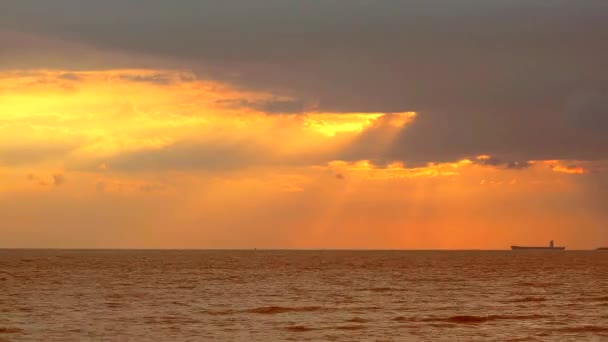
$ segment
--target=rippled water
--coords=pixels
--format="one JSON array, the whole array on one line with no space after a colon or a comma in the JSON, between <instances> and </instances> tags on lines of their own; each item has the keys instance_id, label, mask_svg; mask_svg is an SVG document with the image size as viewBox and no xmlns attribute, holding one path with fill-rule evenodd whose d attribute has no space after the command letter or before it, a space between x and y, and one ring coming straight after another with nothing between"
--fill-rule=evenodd
<instances>
[{"instance_id":1,"label":"rippled water","mask_svg":"<svg viewBox=\"0 0 608 342\"><path fill-rule=\"evenodd\" d=\"M341 341L408 341L429 340L468 341L506 340L521 341L608 340L608 252L505 252L314 251L62 251L0 250L0 341L280 341L284 340Z\"/></svg>"}]
</instances>

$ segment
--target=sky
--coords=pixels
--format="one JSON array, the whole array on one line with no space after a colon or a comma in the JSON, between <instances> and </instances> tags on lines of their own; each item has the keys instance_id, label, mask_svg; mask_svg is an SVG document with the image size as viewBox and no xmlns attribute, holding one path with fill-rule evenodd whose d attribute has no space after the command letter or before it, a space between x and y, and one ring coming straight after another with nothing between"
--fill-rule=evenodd
<instances>
[{"instance_id":1,"label":"sky","mask_svg":"<svg viewBox=\"0 0 608 342\"><path fill-rule=\"evenodd\" d=\"M182 0L174 1L154 0L5 0L0 3L0 247L69 248L312 248L413 249L504 249L513 244L547 245L549 240L576 250L608 245L608 3L604 0L495 0L410 0L406 1L334 0Z\"/></svg>"}]
</instances>

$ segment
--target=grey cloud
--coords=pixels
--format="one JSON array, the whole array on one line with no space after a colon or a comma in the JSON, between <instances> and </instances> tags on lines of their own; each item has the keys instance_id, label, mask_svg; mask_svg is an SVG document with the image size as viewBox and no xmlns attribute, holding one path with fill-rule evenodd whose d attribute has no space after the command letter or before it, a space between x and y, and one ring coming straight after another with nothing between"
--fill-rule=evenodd
<instances>
[{"instance_id":1,"label":"grey cloud","mask_svg":"<svg viewBox=\"0 0 608 342\"><path fill-rule=\"evenodd\" d=\"M144 150L121 155L114 159L108 162L108 167L113 170L141 171L146 170L171 169L178 169L195 170L199 169L218 170L237 168L243 167L253 162L253 154L251 150L251 145L245 144L201 144L182 142L164 148Z\"/></svg>"},{"instance_id":2,"label":"grey cloud","mask_svg":"<svg viewBox=\"0 0 608 342\"><path fill-rule=\"evenodd\" d=\"M345 147L320 151L298 151L287 155L277 154L268 146L259 144L250 140L242 140L229 142L217 140L209 141L184 141L160 148L145 149L139 151L124 153L106 161L109 169L116 171L191 170L219 171L223 172L263 166L283 166L287 167L300 166L325 165L335 159L350 162L367 160L376 166L382 168L395 161L403 162L407 168L427 166L430 162L452 162L458 160L453 153L442 154L420 157L414 148L412 154L400 154L393 150L401 134L406 134L409 129L395 126L393 121L398 114L386 114L377 119ZM533 165L526 160L503 159L498 157L479 158L473 155L466 155L474 163L499 169L524 169ZM99 162L95 161L84 169L99 171ZM341 173L335 173L334 177L340 181L346 177Z\"/></svg>"},{"instance_id":3,"label":"grey cloud","mask_svg":"<svg viewBox=\"0 0 608 342\"><path fill-rule=\"evenodd\" d=\"M31 182L33 182L41 186L53 185L54 186L59 186L65 183L66 181L66 177L62 174L53 174L51 178L51 182L50 183L45 180L44 177L40 177L35 174L31 173L27 175L27 180Z\"/></svg>"},{"instance_id":4,"label":"grey cloud","mask_svg":"<svg viewBox=\"0 0 608 342\"><path fill-rule=\"evenodd\" d=\"M166 170L199 170L215 172L221 172L239 170L264 166L297 167L301 166L324 165L328 162L340 158L342 153L335 149L329 149L322 151L300 151L288 153L276 153L272 147L264 144L260 144L253 140L243 139L229 142L217 140L205 141L183 141L159 148L153 148L120 154L103 162L107 165L108 170L136 172ZM80 170L99 171L99 161L95 160L85 165L73 166L74 169Z\"/></svg>"},{"instance_id":5,"label":"grey cloud","mask_svg":"<svg viewBox=\"0 0 608 342\"><path fill-rule=\"evenodd\" d=\"M150 83L163 86L178 82L186 82L196 80L193 77L184 75L179 75L163 73L156 73L151 75L143 75L123 74L118 76L119 79L130 82Z\"/></svg>"},{"instance_id":6,"label":"grey cloud","mask_svg":"<svg viewBox=\"0 0 608 342\"><path fill-rule=\"evenodd\" d=\"M533 165L528 161L504 161L499 159L491 156L487 158L470 158L475 164L500 168L509 169L524 169L528 168Z\"/></svg>"},{"instance_id":7,"label":"grey cloud","mask_svg":"<svg viewBox=\"0 0 608 342\"><path fill-rule=\"evenodd\" d=\"M233 108L247 108L266 113L273 114L296 114L303 113L306 109L306 105L302 100L292 99L270 99L257 101L253 101L245 99L228 99L224 100L218 100L217 105Z\"/></svg>"},{"instance_id":8,"label":"grey cloud","mask_svg":"<svg viewBox=\"0 0 608 342\"><path fill-rule=\"evenodd\" d=\"M532 164L528 161L511 161L504 164L503 163L505 169L525 169L531 166Z\"/></svg>"},{"instance_id":9,"label":"grey cloud","mask_svg":"<svg viewBox=\"0 0 608 342\"><path fill-rule=\"evenodd\" d=\"M465 158L472 159L479 164L511 169L526 168L530 160L598 160L608 157L608 135L590 133L588 129L573 126L563 113L556 113L549 122L528 118L515 114L513 120L505 120L498 116L475 116L476 120L469 121L463 120L457 115L453 118L445 118L441 115L422 113L412 122L401 129L390 125L390 115L381 118L373 125L361 133L355 141L338 154L336 159L351 160L369 160L380 166L395 161L402 161L409 167L423 166L431 162L451 162ZM479 155L492 155L490 159L475 160Z\"/></svg>"},{"instance_id":10,"label":"grey cloud","mask_svg":"<svg viewBox=\"0 0 608 342\"><path fill-rule=\"evenodd\" d=\"M453 162L467 158L475 164L499 169L520 170L533 166L532 161L560 159L559 155L568 155L561 160L579 160L576 156L585 155L587 160L598 160L597 156L607 144L600 144L597 150L582 148L591 143L581 134L577 135L571 131L542 132L545 137L553 135L557 141L561 135L564 140L555 153L547 153L554 141L550 138L535 144L525 139L533 139L515 131L521 141L517 145L505 144L501 135L495 136L496 132L484 132L486 144L478 144L474 139L466 137L471 131L458 122L449 122L441 124L444 130L436 131L437 135L425 135L427 122L433 118L418 117L412 122L403 126L396 124L404 119L402 115L389 113L379 117L345 146L321 151L295 151L290 154L276 154L271 147L246 139L229 142L220 140L204 141L184 141L160 148L148 149L121 154L107 161L108 169L120 171L179 170L231 171L260 166L299 166L324 165L333 160L352 161L368 160L377 167L385 167L393 162L402 162L408 168L423 167L431 163ZM87 169L99 171L100 162L95 160ZM578 165L572 164L563 167L575 169ZM343 179L344 175L335 173L336 179ZM498 124L498 128L505 129ZM516 145L519 149L512 149ZM604 141L608 142L608 136Z\"/></svg>"},{"instance_id":11,"label":"grey cloud","mask_svg":"<svg viewBox=\"0 0 608 342\"><path fill-rule=\"evenodd\" d=\"M76 81L81 81L82 79L82 77L74 73L64 73L60 75L59 74L58 78L63 80Z\"/></svg>"},{"instance_id":12,"label":"grey cloud","mask_svg":"<svg viewBox=\"0 0 608 342\"><path fill-rule=\"evenodd\" d=\"M33 182L41 186L47 186L48 184L48 183L36 175L31 173L27 175L27 180L31 182Z\"/></svg>"},{"instance_id":13,"label":"grey cloud","mask_svg":"<svg viewBox=\"0 0 608 342\"><path fill-rule=\"evenodd\" d=\"M119 78L126 81L132 82L151 83L159 85L166 85L170 84L172 80L166 76L164 75L153 75L149 76L137 75L121 75Z\"/></svg>"},{"instance_id":14,"label":"grey cloud","mask_svg":"<svg viewBox=\"0 0 608 342\"><path fill-rule=\"evenodd\" d=\"M421 115L412 127L403 131L381 158L419 162L454 159L481 154L497 155L504 160L608 158L607 123L599 100L591 100L592 105L577 105L581 92L605 94L608 87L608 19L608 2L601 0L570 1L484 0L334 1L268 0L262 1L237 0L215 1L182 0L178 2L121 0L94 1L90 0L5 0L0 11L0 25L13 30L40 33L99 47L184 61L202 77L216 78L244 87L272 91L319 104L319 110L343 112L362 111L383 112L416 111ZM283 111L292 104L267 105L267 112ZM366 146L362 143L351 154Z\"/></svg>"},{"instance_id":15,"label":"grey cloud","mask_svg":"<svg viewBox=\"0 0 608 342\"><path fill-rule=\"evenodd\" d=\"M254 166L284 164L297 164L304 165L306 161L295 158L289 158L279 159L265 148L252 141L243 140L243 141L228 142L218 141L196 142L184 141L160 148L142 150L123 154L107 161L109 170L128 171L171 170L196 170L219 171L238 170Z\"/></svg>"},{"instance_id":16,"label":"grey cloud","mask_svg":"<svg viewBox=\"0 0 608 342\"><path fill-rule=\"evenodd\" d=\"M367 160L379 166L383 166L393 161L405 161L398 156L391 155L391 149L398 135L404 128L396 126L391 123L394 114L386 114L373 121L371 125L361 132L352 143L347 146L336 155L334 159L350 161ZM411 158L407 158L408 166L418 162ZM430 160L421 162L425 165Z\"/></svg>"},{"instance_id":17,"label":"grey cloud","mask_svg":"<svg viewBox=\"0 0 608 342\"><path fill-rule=\"evenodd\" d=\"M66 181L66 179L64 175L60 174L54 174L53 177L53 185L58 186L59 186L65 183Z\"/></svg>"},{"instance_id":18,"label":"grey cloud","mask_svg":"<svg viewBox=\"0 0 608 342\"><path fill-rule=\"evenodd\" d=\"M608 86L602 91L592 91L582 92L572 97L568 102L567 111L568 118L576 128L590 132L595 135L607 135L608 121Z\"/></svg>"}]
</instances>

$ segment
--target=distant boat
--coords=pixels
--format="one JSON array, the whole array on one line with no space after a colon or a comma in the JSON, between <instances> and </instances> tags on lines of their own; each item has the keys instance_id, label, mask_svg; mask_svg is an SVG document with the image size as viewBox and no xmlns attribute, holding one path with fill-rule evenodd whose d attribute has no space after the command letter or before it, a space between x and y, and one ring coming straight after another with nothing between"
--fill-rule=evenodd
<instances>
[{"instance_id":1,"label":"distant boat","mask_svg":"<svg viewBox=\"0 0 608 342\"><path fill-rule=\"evenodd\" d=\"M555 246L553 240L551 240L548 246L511 246L512 251L513 250L565 250L566 248L567 247L559 246Z\"/></svg>"},{"instance_id":2,"label":"distant boat","mask_svg":"<svg viewBox=\"0 0 608 342\"><path fill-rule=\"evenodd\" d=\"M596 250L601 251L608 251L608 247L599 247L601 248L597 248Z\"/></svg>"}]
</instances>

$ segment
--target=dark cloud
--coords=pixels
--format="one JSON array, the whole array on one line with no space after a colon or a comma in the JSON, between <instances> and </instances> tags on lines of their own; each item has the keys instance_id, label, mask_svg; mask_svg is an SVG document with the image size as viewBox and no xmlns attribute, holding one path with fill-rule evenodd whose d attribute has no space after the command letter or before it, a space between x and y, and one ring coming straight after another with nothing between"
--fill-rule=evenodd
<instances>
[{"instance_id":1,"label":"dark cloud","mask_svg":"<svg viewBox=\"0 0 608 342\"><path fill-rule=\"evenodd\" d=\"M64 175L60 174L55 174L51 177L53 177L53 185L58 186L59 186L65 183L66 181L66 179Z\"/></svg>"},{"instance_id":2,"label":"dark cloud","mask_svg":"<svg viewBox=\"0 0 608 342\"><path fill-rule=\"evenodd\" d=\"M255 101L244 99L226 99L224 100L218 100L216 103L221 106L232 108L246 108L270 114L299 114L304 112L307 108L304 101L295 99L270 99Z\"/></svg>"},{"instance_id":3,"label":"dark cloud","mask_svg":"<svg viewBox=\"0 0 608 342\"><path fill-rule=\"evenodd\" d=\"M264 148L250 141L238 141L230 143L219 141L211 141L207 142L181 142L161 148L149 149L123 154L107 162L108 168L113 170L132 171L165 170L169 169L186 170L204 170L215 171L234 170L262 164L272 163L272 157L266 152Z\"/></svg>"},{"instance_id":4,"label":"dark cloud","mask_svg":"<svg viewBox=\"0 0 608 342\"><path fill-rule=\"evenodd\" d=\"M220 170L226 168L241 167L243 163L247 163L248 157L242 152L237 149L223 148L214 149L206 146L192 145L181 143L162 148L145 150L130 153L119 156L115 159L108 162L109 167L114 170L140 171L145 170L172 169L182 169L191 170L212 168Z\"/></svg>"},{"instance_id":5,"label":"dark cloud","mask_svg":"<svg viewBox=\"0 0 608 342\"><path fill-rule=\"evenodd\" d=\"M483 115L463 114L450 118L443 114L431 113L424 113L407 129L402 131L391 148L390 157L405 160L409 159L438 160L451 160L463 157L488 154L504 160L544 160L548 159L593 160L608 158L608 135L603 133L608 127L596 118L588 118L589 122L584 125L576 125L568 118L564 109L546 110L539 108L537 112L511 112L500 109L490 111Z\"/></svg>"},{"instance_id":6,"label":"dark cloud","mask_svg":"<svg viewBox=\"0 0 608 342\"><path fill-rule=\"evenodd\" d=\"M125 81L129 82L150 83L158 85L163 86L178 82L183 82L194 81L196 77L189 75L182 75L171 73L156 73L151 75L145 74L141 75L133 74L122 74L118 76L119 79Z\"/></svg>"},{"instance_id":7,"label":"dark cloud","mask_svg":"<svg viewBox=\"0 0 608 342\"><path fill-rule=\"evenodd\" d=\"M58 76L58 78L62 80L75 81L81 81L82 79L82 77L77 74L73 73L63 73Z\"/></svg>"},{"instance_id":8,"label":"dark cloud","mask_svg":"<svg viewBox=\"0 0 608 342\"><path fill-rule=\"evenodd\" d=\"M350 161L367 160L379 166L382 166L393 161L405 161L398 156L391 155L391 149L400 132L404 130L403 125L396 125L393 120L400 118L401 114L386 114L374 120L371 125L361 132L352 143L347 146L333 158L336 159ZM407 163L410 164L417 162L411 158L407 158ZM426 164L427 160L422 163Z\"/></svg>"},{"instance_id":9,"label":"dark cloud","mask_svg":"<svg viewBox=\"0 0 608 342\"><path fill-rule=\"evenodd\" d=\"M217 78L244 87L272 91L319 104L319 110L341 112L383 112L416 111L420 113L418 120L397 138L384 157L415 162L450 160L481 154L497 155L503 160L560 159L589 159L608 158L607 122L603 105L608 86L608 19L608 2L601 0L556 0L549 2L521 0L499 1L469 0L353 1L239 0L215 1L183 0L178 2L122 0L93 1L89 0L4 0L0 12L0 23L7 29L48 35L97 47L184 61L202 77ZM294 108L291 103L252 104L270 112L283 112ZM586 100L587 93L597 94Z\"/></svg>"},{"instance_id":10,"label":"dark cloud","mask_svg":"<svg viewBox=\"0 0 608 342\"><path fill-rule=\"evenodd\" d=\"M479 165L490 166L499 168L510 169L524 169L528 168L533 165L528 161L504 161L492 156L482 157L471 158L472 162Z\"/></svg>"},{"instance_id":11,"label":"dark cloud","mask_svg":"<svg viewBox=\"0 0 608 342\"><path fill-rule=\"evenodd\" d=\"M469 145L459 145L457 138L454 142L446 141L443 135L422 137L416 127L418 118L412 122L406 123L410 118L401 114L385 114L375 119L366 129L356 135L353 140L341 147L307 151L298 150L288 154L278 153L270 146L246 139L230 141L217 140L205 141L183 141L160 148L153 148L120 154L107 161L108 169L120 171L182 170L228 171L261 166L300 166L323 165L336 160L351 162L366 160L380 168L386 167L393 162L402 162L406 168L426 167L431 163L453 162L466 159L477 165L487 166L497 169L522 170L533 166L535 160L557 160L554 154L544 153L535 146L518 145L523 149L518 153L499 144L500 139L492 140L490 134L487 141L496 142L496 155L486 154L493 149L486 146L477 146L472 140ZM580 144L565 140L562 151L570 151L572 155L579 155ZM582 167L577 164L564 164L560 163L552 166L575 171ZM100 171L99 161L95 161L84 169ZM591 150L588 155L590 160L597 151ZM336 179L345 179L343 174L335 174ZM450 131L446 129L446 137L450 137ZM419 145L411 143L420 139ZM572 157L567 160L578 160ZM573 146L568 150L569 143Z\"/></svg>"},{"instance_id":12,"label":"dark cloud","mask_svg":"<svg viewBox=\"0 0 608 342\"><path fill-rule=\"evenodd\" d=\"M608 87L601 90L582 92L569 99L567 110L568 118L574 127L588 132L594 135L607 135L606 129L608 128Z\"/></svg>"},{"instance_id":13,"label":"dark cloud","mask_svg":"<svg viewBox=\"0 0 608 342\"><path fill-rule=\"evenodd\" d=\"M35 174L31 173L27 175L27 180L31 182L33 182L41 186L53 185L54 186L59 186L65 183L66 179L64 175L62 174L56 174L52 175L50 183L43 178Z\"/></svg>"},{"instance_id":14,"label":"dark cloud","mask_svg":"<svg viewBox=\"0 0 608 342\"><path fill-rule=\"evenodd\" d=\"M47 186L48 184L48 183L36 175L31 173L27 175L27 180L31 182L35 183L41 186Z\"/></svg>"}]
</instances>

